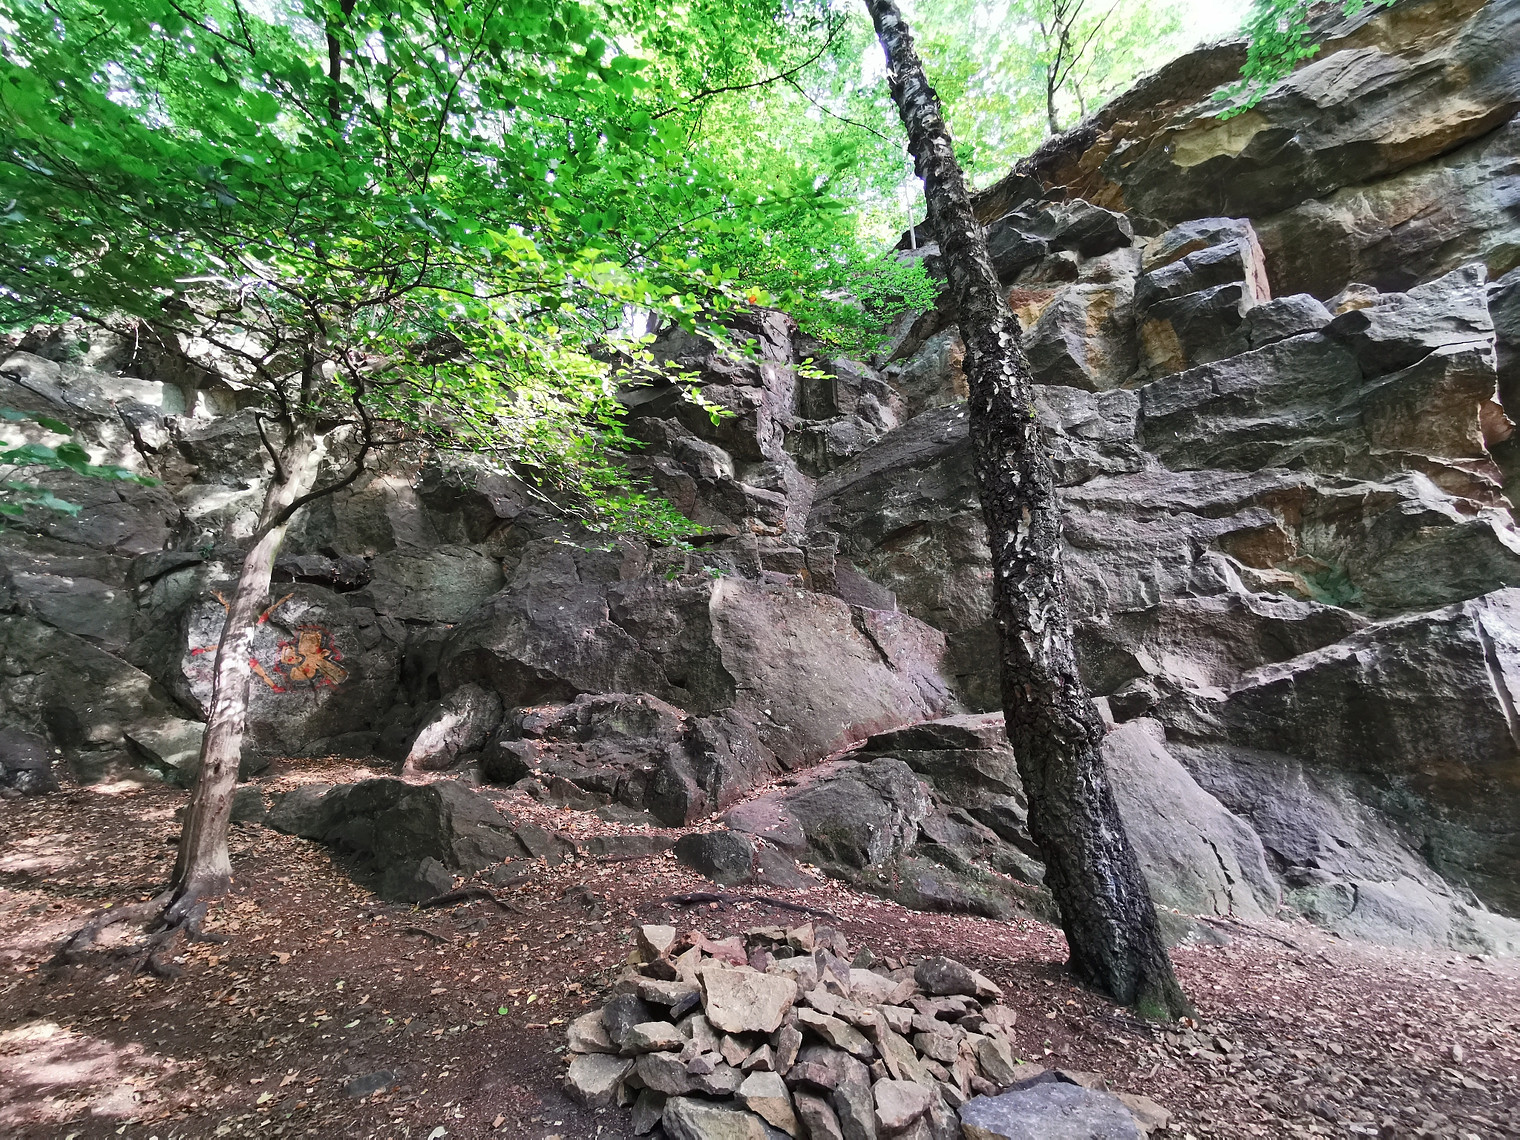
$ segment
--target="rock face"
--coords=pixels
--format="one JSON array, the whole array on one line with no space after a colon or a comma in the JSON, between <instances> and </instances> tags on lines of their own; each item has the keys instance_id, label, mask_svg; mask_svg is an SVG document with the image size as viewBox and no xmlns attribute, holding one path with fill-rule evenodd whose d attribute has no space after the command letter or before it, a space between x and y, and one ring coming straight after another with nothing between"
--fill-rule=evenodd
<instances>
[{"instance_id":1,"label":"rock face","mask_svg":"<svg viewBox=\"0 0 1520 1140\"><path fill-rule=\"evenodd\" d=\"M1039 416L1063 501L1068 582L1086 679L1113 719L1105 748L1122 809L1158 900L1187 914L1259 916L1284 902L1336 931L1411 945L1502 951L1517 944L1519 541L1509 493L1520 493L1520 203L1513 174L1520 141L1520 0L1405 1L1351 18L1317 17L1322 49L1248 112L1224 120L1212 92L1239 72L1242 45L1214 45L1175 62L1040 151L977 200L995 266L1026 332ZM255 642L245 777L278 757L342 755L514 785L548 803L690 826L722 812L727 828L684 839L680 858L730 882L806 883L797 859L915 906L993 914L1043 901L1015 763L997 729L990 568L968 448L962 343L944 305L903 318L885 350L868 362L839 358L773 310L735 316L739 354L674 328L657 333L652 353L733 414L715 422L663 374L622 393L639 450L628 464L706 532L683 550L579 530L508 473L439 464L404 451L295 520ZM94 456L159 478L153 487L56 477L78 515L28 518L0 534L0 722L39 737L62 779L192 778L223 607L270 472L234 368L190 344L134 351L132 341L68 325L0 344L0 404L69 419ZM448 805L394 791L288 795L269 818L347 848L401 895L419 895L506 846L561 860L571 843L542 830L481 824L471 854L442 839ZM806 1127L850 1134L870 1096L795 1105ZM433 821L393 859L365 837L385 813ZM38 427L5 423L0 439L60 442ZM352 799L354 823L340 834L327 815ZM938 255L924 232L914 253L933 272Z\"/></svg>"}]
</instances>

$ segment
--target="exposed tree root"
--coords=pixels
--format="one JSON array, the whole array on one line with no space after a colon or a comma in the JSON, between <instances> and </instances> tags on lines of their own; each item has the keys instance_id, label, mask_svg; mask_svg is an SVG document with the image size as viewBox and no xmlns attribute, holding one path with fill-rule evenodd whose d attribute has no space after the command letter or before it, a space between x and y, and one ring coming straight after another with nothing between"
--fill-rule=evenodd
<instances>
[{"instance_id":1,"label":"exposed tree root","mask_svg":"<svg viewBox=\"0 0 1520 1140\"><path fill-rule=\"evenodd\" d=\"M203 925L211 900L189 891L179 895L171 888L143 902L107 908L97 912L59 947L50 962L52 966L77 965L99 936L106 930L119 925L137 925L145 931L143 940L121 952L138 958L132 972L147 972L165 979L177 978L183 971L172 961L182 941L227 942L228 937L204 932Z\"/></svg>"},{"instance_id":2,"label":"exposed tree root","mask_svg":"<svg viewBox=\"0 0 1520 1140\"><path fill-rule=\"evenodd\" d=\"M402 934L406 935L423 936L443 944L453 943L454 939L450 937L419 926L409 926L402 929Z\"/></svg>"},{"instance_id":3,"label":"exposed tree root","mask_svg":"<svg viewBox=\"0 0 1520 1140\"><path fill-rule=\"evenodd\" d=\"M716 902L722 905L731 905L741 902L753 902L824 918L834 922L845 922L843 918L825 910L764 895L739 894L708 892L692 892L665 897L662 902L684 905L696 905Z\"/></svg>"},{"instance_id":4,"label":"exposed tree root","mask_svg":"<svg viewBox=\"0 0 1520 1140\"><path fill-rule=\"evenodd\" d=\"M419 903L419 909L430 909L474 901L482 901L491 903L503 911L519 914L528 913L524 907L498 896L483 886L475 885L467 885Z\"/></svg>"},{"instance_id":5,"label":"exposed tree root","mask_svg":"<svg viewBox=\"0 0 1520 1140\"><path fill-rule=\"evenodd\" d=\"M118 907L108 907L96 912L71 936L61 945L51 961L52 965L74 965L104 931L114 926L125 924L145 925L161 916L172 897L173 892L169 889L147 901Z\"/></svg>"}]
</instances>

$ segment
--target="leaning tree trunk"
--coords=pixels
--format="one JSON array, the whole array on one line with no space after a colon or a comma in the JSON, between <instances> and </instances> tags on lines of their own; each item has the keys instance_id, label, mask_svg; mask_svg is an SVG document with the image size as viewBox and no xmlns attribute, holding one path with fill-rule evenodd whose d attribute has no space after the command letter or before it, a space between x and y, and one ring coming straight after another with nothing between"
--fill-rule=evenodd
<instances>
[{"instance_id":1,"label":"leaning tree trunk","mask_svg":"<svg viewBox=\"0 0 1520 1140\"><path fill-rule=\"evenodd\" d=\"M237 781L252 667L250 646L267 599L275 558L289 525L285 510L313 487L322 457L319 442L310 425L295 426L280 453L280 470L269 485L252 546L244 557L237 587L228 602L227 615L215 659L211 703L194 786L181 836L173 883L173 899L165 917L168 922L197 922L196 908L206 899L224 892L231 880L231 867L227 841L233 795Z\"/></svg>"},{"instance_id":2,"label":"leaning tree trunk","mask_svg":"<svg viewBox=\"0 0 1520 1140\"><path fill-rule=\"evenodd\" d=\"M1030 370L1022 349L1019 327L1001 292L936 96L926 79L909 31L893 0L865 0L887 59L889 85L908 133L965 343L974 464L993 561L995 620L999 636L1005 722L1029 803L1029 826L1046 859L1046 881L1058 905L1069 946L1071 970L1080 981L1151 1016L1172 1017L1190 1010L1169 960L1143 873L1125 832L1101 757L1104 725L1079 676L1061 562L1061 527L1053 476L1037 425Z\"/></svg>"}]
</instances>

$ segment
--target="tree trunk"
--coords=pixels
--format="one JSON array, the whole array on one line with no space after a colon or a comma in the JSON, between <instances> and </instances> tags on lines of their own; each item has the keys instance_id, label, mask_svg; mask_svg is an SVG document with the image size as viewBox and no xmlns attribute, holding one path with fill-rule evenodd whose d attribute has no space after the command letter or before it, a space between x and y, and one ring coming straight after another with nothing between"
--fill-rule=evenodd
<instances>
[{"instance_id":1,"label":"tree trunk","mask_svg":"<svg viewBox=\"0 0 1520 1140\"><path fill-rule=\"evenodd\" d=\"M1070 968L1080 981L1149 1016L1172 1017L1190 1010L1172 969L1142 871L1124 830L1101 757L1103 722L1080 679L1061 563L1061 528L1053 476L1036 424L1031 375L1016 322L989 261L984 232L975 217L936 95L928 84L908 29L893 0L865 0L887 58L888 78L924 185L930 222L939 242L966 352L973 459L994 566L994 614L999 637L1003 703L1007 729L1028 799L1030 831L1046 857L1046 881L1059 907L1070 951Z\"/></svg>"},{"instance_id":2,"label":"tree trunk","mask_svg":"<svg viewBox=\"0 0 1520 1140\"><path fill-rule=\"evenodd\" d=\"M233 794L237 783L251 672L250 645L267 598L275 559L290 521L275 521L289 505L312 489L320 466L321 446L311 426L298 424L280 452L280 469L269 485L252 546L244 557L238 584L228 603L227 616L215 659L211 705L194 786L181 836L173 883L174 897L166 916L170 922L186 920L201 900L224 893L232 876L227 840Z\"/></svg>"}]
</instances>

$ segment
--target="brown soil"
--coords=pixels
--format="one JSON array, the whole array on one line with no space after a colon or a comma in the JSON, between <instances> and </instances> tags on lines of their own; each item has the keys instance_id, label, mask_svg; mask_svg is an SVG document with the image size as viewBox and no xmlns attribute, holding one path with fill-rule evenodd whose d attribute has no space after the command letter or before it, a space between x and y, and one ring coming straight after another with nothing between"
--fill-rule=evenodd
<instances>
[{"instance_id":1,"label":"brown soil","mask_svg":"<svg viewBox=\"0 0 1520 1140\"><path fill-rule=\"evenodd\" d=\"M626 1113L580 1109L560 1092L564 1022L592 1005L627 956L630 926L658 920L719 935L758 925L799 922L799 914L760 904L682 906L663 899L713 887L666 856L622 862L527 863L522 881L498 892L515 910L480 902L427 911L385 903L354 883L323 847L252 826L234 826L235 885L207 925L231 941L191 945L175 982L135 972L126 930L71 968L48 964L57 945L98 907L149 898L171 870L182 791L116 785L0 804L0 1134L17 1137L201 1138L226 1136L615 1138L630 1135ZM1303 923L1218 923L1229 943L1176 948L1177 971L1200 1011L1197 1025L1165 1028L1140 1023L1067 980L1061 931L1031 917L1007 921L916 913L832 883L768 894L831 913L850 942L884 955L952 954L1004 986L1024 1059L1102 1075L1114 1089L1146 1094L1173 1112L1172 1136L1520 1137L1520 962L1401 952L1336 940ZM510 807L521 818L570 832L631 830L520 800ZM363 768L305 763L275 783L360 778ZM385 1090L362 1096L351 1081L368 1076Z\"/></svg>"}]
</instances>

